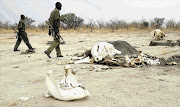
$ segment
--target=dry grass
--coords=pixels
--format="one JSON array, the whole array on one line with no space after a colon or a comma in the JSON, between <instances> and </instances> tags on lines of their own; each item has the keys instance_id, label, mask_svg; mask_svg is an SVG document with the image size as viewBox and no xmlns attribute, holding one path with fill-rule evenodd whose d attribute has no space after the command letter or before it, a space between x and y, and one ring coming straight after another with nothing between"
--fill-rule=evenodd
<instances>
[{"instance_id":1,"label":"dry grass","mask_svg":"<svg viewBox=\"0 0 180 107\"><path fill-rule=\"evenodd\" d=\"M135 31L138 32L136 31L141 32L150 32L154 29L135 29L137 28L122 29L114 30L114 32L112 32L112 29L105 28L99 29L93 29L92 32L91 31L91 29L89 28L79 28L75 30L73 29L68 29L66 30L62 28L60 28L60 32L63 33L116 33L128 32L132 31L131 32ZM26 29L26 33L27 31L28 35L32 36L35 35L39 35L48 34L48 29L43 29L45 30L37 28L32 28L34 29ZM0 33L7 34L14 34L14 31L11 29L6 29L0 28ZM166 34L166 32L170 32L179 31L178 29L162 29L162 32L163 30Z\"/></svg>"}]
</instances>

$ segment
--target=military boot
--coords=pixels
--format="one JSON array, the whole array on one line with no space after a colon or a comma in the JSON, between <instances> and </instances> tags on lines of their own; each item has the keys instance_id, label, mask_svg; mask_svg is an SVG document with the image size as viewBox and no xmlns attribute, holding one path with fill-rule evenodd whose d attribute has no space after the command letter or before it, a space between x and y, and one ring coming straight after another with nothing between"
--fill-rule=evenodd
<instances>
[{"instance_id":1,"label":"military boot","mask_svg":"<svg viewBox=\"0 0 180 107\"><path fill-rule=\"evenodd\" d=\"M49 53L45 51L43 52L50 58L51 58L50 53Z\"/></svg>"}]
</instances>

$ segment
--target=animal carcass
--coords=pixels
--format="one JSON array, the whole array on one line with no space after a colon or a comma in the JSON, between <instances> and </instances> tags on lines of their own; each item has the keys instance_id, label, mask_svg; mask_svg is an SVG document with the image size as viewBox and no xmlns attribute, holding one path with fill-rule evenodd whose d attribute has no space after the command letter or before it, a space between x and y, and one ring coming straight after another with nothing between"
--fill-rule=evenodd
<instances>
[{"instance_id":1,"label":"animal carcass","mask_svg":"<svg viewBox=\"0 0 180 107\"><path fill-rule=\"evenodd\" d=\"M54 79L51 75L53 72L52 70L48 70L47 73L46 78L46 82L47 92L45 94L46 98L47 97L51 96L59 100L69 101L72 100L80 99L91 95L90 94L85 88L85 87L78 83L78 79L76 75L75 76L76 72L75 74L76 71L73 71L71 67L68 65L69 66L65 66L65 74L62 81L60 83L59 81Z\"/></svg>"},{"instance_id":2,"label":"animal carcass","mask_svg":"<svg viewBox=\"0 0 180 107\"><path fill-rule=\"evenodd\" d=\"M116 50L112 44L105 42L99 42L93 46L91 50L92 57L93 57L95 62L99 62L103 60L103 58L105 58L107 56L112 57L116 54L121 54L121 51L118 51L117 48Z\"/></svg>"}]
</instances>

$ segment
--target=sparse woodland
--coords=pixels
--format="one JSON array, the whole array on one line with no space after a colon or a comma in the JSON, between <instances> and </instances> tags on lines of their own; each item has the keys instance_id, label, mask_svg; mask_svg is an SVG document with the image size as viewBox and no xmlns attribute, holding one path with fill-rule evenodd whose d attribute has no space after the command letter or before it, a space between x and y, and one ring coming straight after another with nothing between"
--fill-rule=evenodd
<instances>
[{"instance_id":1,"label":"sparse woodland","mask_svg":"<svg viewBox=\"0 0 180 107\"><path fill-rule=\"evenodd\" d=\"M176 21L173 19L167 20L164 18L160 18L156 17L150 20L146 20L145 17L138 21L127 22L126 20L122 20L117 18L112 19L108 21L104 21L103 19L99 20L90 19L88 22L89 23L85 23L83 18L77 16L73 13L69 13L61 15L61 25L60 29L63 30L77 30L79 29L88 30L91 32L93 32L95 30L107 29L112 32L114 32L118 30L144 30L161 29L180 30L180 21ZM35 19L32 19L28 17L26 17L26 29L35 30L40 29L38 30L44 31L48 29L48 25L44 22L38 23L40 24L36 26L32 24L35 22ZM11 25L9 21L4 22L0 21L0 27L2 31L2 29L9 30L13 27L17 28L18 22Z\"/></svg>"}]
</instances>

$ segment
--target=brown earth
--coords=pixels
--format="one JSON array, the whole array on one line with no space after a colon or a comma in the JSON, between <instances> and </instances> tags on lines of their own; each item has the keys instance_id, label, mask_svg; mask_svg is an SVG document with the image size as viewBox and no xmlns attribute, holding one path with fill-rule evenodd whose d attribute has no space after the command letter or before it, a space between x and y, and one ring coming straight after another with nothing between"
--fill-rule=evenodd
<instances>
[{"instance_id":1,"label":"brown earth","mask_svg":"<svg viewBox=\"0 0 180 107\"><path fill-rule=\"evenodd\" d=\"M0 33L0 107L7 107L9 106L14 107L72 107L120 107L135 107L133 106L142 107L148 106L165 107L180 107L180 66L164 66L166 67L157 66L134 68L112 67L112 69L105 70L102 72L98 72L90 71L86 68L91 64L78 64L76 65L72 64L71 66L76 68L78 72L79 81L88 89L91 94L91 96L87 98L79 100L66 102L67 101L60 101L53 98L46 98L43 94L46 89L45 82L46 71L51 68L54 72L53 76L60 81L64 73L64 68L65 64L63 63L71 60L73 54L83 52L87 49L91 48L94 44L100 41L107 41L122 40L126 41L137 49L142 51L150 55L154 56L167 58L173 55L176 55L180 53L180 47L176 46L172 47L164 46L148 46L151 40L149 31L124 31L115 33L91 32L93 33L88 32L84 33L78 32L62 32L63 37L67 44L60 45L63 56L65 57L57 59L55 51L51 53L52 58L50 60L43 52L50 46L45 43L48 41L53 39L46 34L29 34L29 38L30 42L35 49L36 47L36 52L32 54L20 54L27 49L27 46L22 42L19 48L22 51L18 52L14 52L13 50L16 40L12 34L8 33ZM170 32L165 32L167 39L175 40L180 39L180 32L176 31ZM29 101L22 102L17 99L20 97L30 97ZM59 60L62 64L58 65Z\"/></svg>"}]
</instances>

